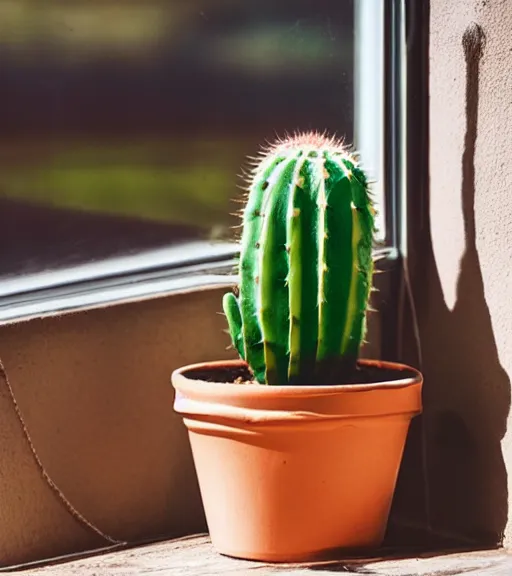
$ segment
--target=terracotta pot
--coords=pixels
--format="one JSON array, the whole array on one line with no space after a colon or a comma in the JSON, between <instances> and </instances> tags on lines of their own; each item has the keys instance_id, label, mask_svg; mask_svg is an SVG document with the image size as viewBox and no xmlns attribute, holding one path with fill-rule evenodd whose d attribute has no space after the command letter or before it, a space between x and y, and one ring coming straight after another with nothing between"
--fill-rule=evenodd
<instances>
[{"instance_id":1,"label":"terracotta pot","mask_svg":"<svg viewBox=\"0 0 512 576\"><path fill-rule=\"evenodd\" d=\"M408 429L412 417L421 412L422 375L412 368L399 364L363 360L360 365L394 372L396 378L380 383L336 386L292 386L280 387L223 383L201 380L207 372L211 381L226 374L226 370L246 366L242 361L204 363L184 367L172 373L172 381L176 391L174 409L182 415L187 426L212 543L220 553L240 558L279 562L303 561L321 559L340 549L378 548L383 539Z\"/></svg>"}]
</instances>

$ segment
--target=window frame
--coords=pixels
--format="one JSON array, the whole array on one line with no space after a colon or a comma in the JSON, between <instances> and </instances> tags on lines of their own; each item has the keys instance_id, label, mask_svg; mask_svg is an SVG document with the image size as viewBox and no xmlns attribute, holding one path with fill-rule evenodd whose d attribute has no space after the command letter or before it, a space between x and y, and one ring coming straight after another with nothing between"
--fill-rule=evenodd
<instances>
[{"instance_id":1,"label":"window frame","mask_svg":"<svg viewBox=\"0 0 512 576\"><path fill-rule=\"evenodd\" d=\"M222 285L227 287L236 283L235 268L239 246L235 243L194 242L195 251L184 249L191 244L173 245L163 250L141 252L140 257L112 258L93 264L8 279L0 281L0 324L33 317L54 314L149 297L163 296L182 291ZM383 356L393 355L396 339L398 302L397 297L401 281L401 257L405 250L406 237L404 213L406 207L404 186L406 178L404 160L405 132L405 75L406 59L405 22L415 0L381 0L384 4L383 40L383 144L382 184L383 193L385 238L375 246L374 253L380 269L388 273L384 296L380 298L379 311L387 335L383 343Z\"/></svg>"}]
</instances>

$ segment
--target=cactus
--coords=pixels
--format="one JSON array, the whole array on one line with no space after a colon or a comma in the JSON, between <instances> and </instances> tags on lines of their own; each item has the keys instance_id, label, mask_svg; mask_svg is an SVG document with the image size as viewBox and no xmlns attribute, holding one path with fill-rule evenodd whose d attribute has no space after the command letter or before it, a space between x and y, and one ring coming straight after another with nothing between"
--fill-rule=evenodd
<instances>
[{"instance_id":1,"label":"cactus","mask_svg":"<svg viewBox=\"0 0 512 576\"><path fill-rule=\"evenodd\" d=\"M249 366L257 382L272 385L338 384L347 371L354 370L366 329L366 317L373 273L372 248L374 229L374 214L367 178L355 159L340 142L315 133L294 135L269 147L258 160L252 173L247 202L244 210L239 269L239 294L229 293L224 296L223 305L234 347Z\"/></svg>"}]
</instances>

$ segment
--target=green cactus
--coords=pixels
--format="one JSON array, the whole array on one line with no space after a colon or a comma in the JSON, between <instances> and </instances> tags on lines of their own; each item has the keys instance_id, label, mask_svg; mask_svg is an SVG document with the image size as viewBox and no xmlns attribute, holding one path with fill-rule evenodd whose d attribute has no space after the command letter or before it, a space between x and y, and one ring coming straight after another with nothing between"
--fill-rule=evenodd
<instances>
[{"instance_id":1,"label":"green cactus","mask_svg":"<svg viewBox=\"0 0 512 576\"><path fill-rule=\"evenodd\" d=\"M230 292L224 296L223 305L233 343L240 356L248 363L258 383L273 385L337 384L344 373L355 368L366 328L366 317L373 273L372 248L374 229L374 213L366 177L354 158L341 143L315 133L307 133L293 136L270 147L258 161L252 174L247 203L244 210L239 271L239 297Z\"/></svg>"}]
</instances>

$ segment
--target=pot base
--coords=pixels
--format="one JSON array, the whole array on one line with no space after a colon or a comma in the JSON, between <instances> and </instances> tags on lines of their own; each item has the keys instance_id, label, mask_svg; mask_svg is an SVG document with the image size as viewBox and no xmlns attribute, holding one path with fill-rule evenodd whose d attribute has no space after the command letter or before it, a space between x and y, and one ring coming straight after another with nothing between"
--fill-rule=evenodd
<instances>
[{"instance_id":1,"label":"pot base","mask_svg":"<svg viewBox=\"0 0 512 576\"><path fill-rule=\"evenodd\" d=\"M365 546L345 548L341 547L318 550L305 550L291 554L269 553L269 551L241 550L234 551L221 549L212 540L212 544L216 552L226 557L251 561L268 563L287 564L325 562L348 559L367 557L374 554L382 545L383 537L377 542L369 543Z\"/></svg>"}]
</instances>

